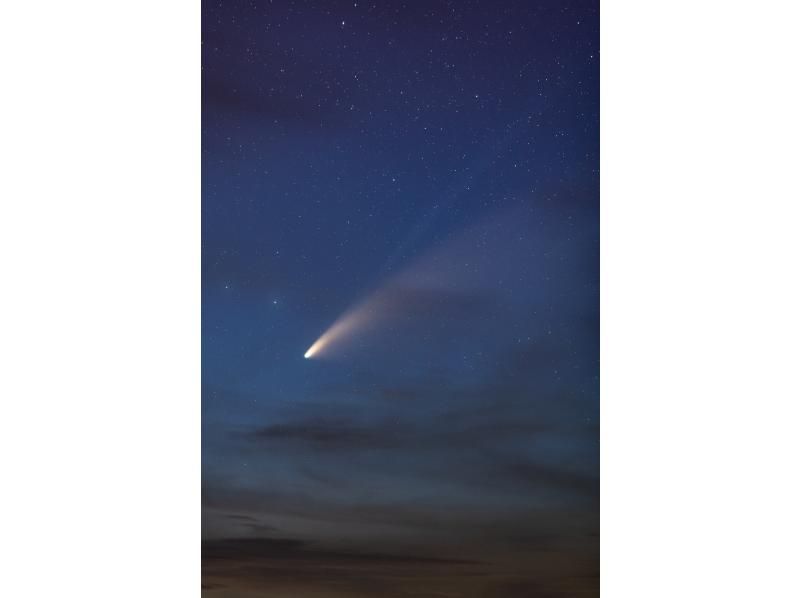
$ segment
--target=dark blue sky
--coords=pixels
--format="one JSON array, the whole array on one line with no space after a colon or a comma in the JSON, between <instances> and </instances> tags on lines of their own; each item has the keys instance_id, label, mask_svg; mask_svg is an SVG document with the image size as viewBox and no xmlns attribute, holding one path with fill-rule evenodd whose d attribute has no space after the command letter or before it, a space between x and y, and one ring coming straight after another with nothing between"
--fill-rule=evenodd
<instances>
[{"instance_id":1,"label":"dark blue sky","mask_svg":"<svg viewBox=\"0 0 800 598\"><path fill-rule=\"evenodd\" d=\"M599 16L596 2L358 2L341 3L287 2L204 2L202 59L203 511L207 587L255 585L253 572L232 574L223 558L280 560L292 556L292 576L306 578L331 558L345 558L371 571L342 580L350 595L389 595L373 565L351 560L364 553L462 559L491 568L482 596L563 595L557 592L596 592L598 515L599 229ZM317 359L303 359L304 351L341 316L353 312L370 316ZM358 585L371 574L375 587ZM433 587L427 578L413 587Z\"/></svg>"}]
</instances>

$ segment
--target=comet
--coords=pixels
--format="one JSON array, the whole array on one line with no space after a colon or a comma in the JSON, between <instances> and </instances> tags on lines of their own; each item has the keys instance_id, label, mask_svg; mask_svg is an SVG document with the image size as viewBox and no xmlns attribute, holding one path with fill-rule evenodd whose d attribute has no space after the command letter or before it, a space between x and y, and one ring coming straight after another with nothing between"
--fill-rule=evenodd
<instances>
[{"instance_id":1,"label":"comet","mask_svg":"<svg viewBox=\"0 0 800 598\"><path fill-rule=\"evenodd\" d=\"M350 310L344 314L337 320L311 345L304 355L304 359L309 359L319 357L329 349L332 344L336 344L354 330L361 327L369 318L370 311L369 306L369 300Z\"/></svg>"},{"instance_id":2,"label":"comet","mask_svg":"<svg viewBox=\"0 0 800 598\"><path fill-rule=\"evenodd\" d=\"M324 335L314 342L304 354L304 359L310 359L314 357L319 351L322 347L324 343L323 344L323 339Z\"/></svg>"},{"instance_id":3,"label":"comet","mask_svg":"<svg viewBox=\"0 0 800 598\"><path fill-rule=\"evenodd\" d=\"M328 357L356 336L385 327L391 322L399 329L406 321L425 316L440 303L459 297L475 297L489 289L496 294L496 281L504 276L501 264L507 264L511 271L504 275L509 278L513 275L520 251L519 239L528 238L531 228L527 214L514 209L460 232L429 249L342 314L304 353L305 360ZM482 239L477 247L474 239Z\"/></svg>"}]
</instances>

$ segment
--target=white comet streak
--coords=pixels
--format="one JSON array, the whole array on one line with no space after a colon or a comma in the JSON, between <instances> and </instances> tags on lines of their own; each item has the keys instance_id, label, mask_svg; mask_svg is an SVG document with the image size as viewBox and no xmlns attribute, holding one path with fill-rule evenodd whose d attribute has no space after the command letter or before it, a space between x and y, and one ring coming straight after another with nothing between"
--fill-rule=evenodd
<instances>
[{"instance_id":1,"label":"white comet streak","mask_svg":"<svg viewBox=\"0 0 800 598\"><path fill-rule=\"evenodd\" d=\"M391 277L359 303L348 310L310 346L303 356L308 359L326 356L333 346L338 346L356 333L361 334L400 314L411 306L405 305L416 296L441 293L444 298L448 293L473 295L487 288L497 293L496 280L503 277L503 264L506 268L506 279L515 275L520 253L518 239L537 239L531 231L536 230L527 213L513 211L466 230L427 252L397 274ZM476 249L475 239L484 239L480 247ZM516 239L512 244L508 239Z\"/></svg>"},{"instance_id":2,"label":"white comet streak","mask_svg":"<svg viewBox=\"0 0 800 598\"><path fill-rule=\"evenodd\" d=\"M306 359L317 357L333 343L358 326L364 319L364 314L357 308L342 316L311 345L304 355Z\"/></svg>"}]
</instances>

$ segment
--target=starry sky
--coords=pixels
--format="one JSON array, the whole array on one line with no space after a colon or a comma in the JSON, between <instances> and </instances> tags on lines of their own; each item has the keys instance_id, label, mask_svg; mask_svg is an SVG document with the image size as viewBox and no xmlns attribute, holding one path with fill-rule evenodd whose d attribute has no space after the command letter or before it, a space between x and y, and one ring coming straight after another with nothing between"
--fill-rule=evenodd
<instances>
[{"instance_id":1,"label":"starry sky","mask_svg":"<svg viewBox=\"0 0 800 598\"><path fill-rule=\"evenodd\" d=\"M203 588L207 596L477 596L485 597L586 596L598 594L599 554L599 7L597 2L470 1L228 2L204 0L202 31L202 346ZM319 355L306 360L303 355L320 336L344 319L347 328Z\"/></svg>"}]
</instances>

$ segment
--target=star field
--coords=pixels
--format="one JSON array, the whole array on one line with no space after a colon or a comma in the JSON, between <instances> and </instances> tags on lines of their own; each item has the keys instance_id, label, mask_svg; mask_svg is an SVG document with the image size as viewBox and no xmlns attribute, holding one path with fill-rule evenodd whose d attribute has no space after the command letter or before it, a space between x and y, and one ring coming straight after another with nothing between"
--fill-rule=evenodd
<instances>
[{"instance_id":1,"label":"star field","mask_svg":"<svg viewBox=\"0 0 800 598\"><path fill-rule=\"evenodd\" d=\"M202 83L203 487L204 582L209 596L252 588L273 592L290 577L297 580L291 595L392 596L414 591L464 596L588 595L597 592L598 551L599 17L595 2L207 2L203 2ZM335 322L355 310L360 319L321 359L303 359L305 351ZM228 565L243 561L260 563L272 573L261 576ZM326 568L331 559L344 563L338 578Z\"/></svg>"}]
</instances>

